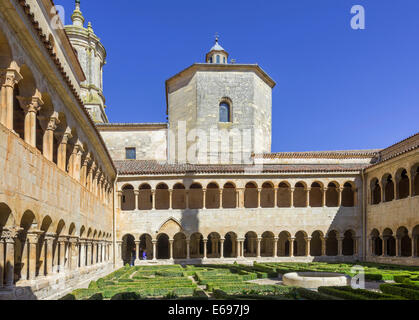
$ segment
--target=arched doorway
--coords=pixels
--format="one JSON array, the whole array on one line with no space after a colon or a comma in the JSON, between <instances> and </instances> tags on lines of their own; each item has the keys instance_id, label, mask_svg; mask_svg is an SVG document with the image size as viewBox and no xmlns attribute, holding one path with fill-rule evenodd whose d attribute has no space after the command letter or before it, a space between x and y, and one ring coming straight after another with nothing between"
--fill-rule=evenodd
<instances>
[{"instance_id":1,"label":"arched doorway","mask_svg":"<svg viewBox=\"0 0 419 320\"><path fill-rule=\"evenodd\" d=\"M220 207L220 190L217 184L215 183L211 183L207 185L206 200L206 208L209 209L219 209Z\"/></svg>"},{"instance_id":2,"label":"arched doorway","mask_svg":"<svg viewBox=\"0 0 419 320\"><path fill-rule=\"evenodd\" d=\"M390 256L392 257L396 256L396 242L395 238L391 229L388 228L383 231L383 236L384 246L385 252L384 252L386 256Z\"/></svg>"},{"instance_id":3,"label":"arched doorway","mask_svg":"<svg viewBox=\"0 0 419 320\"><path fill-rule=\"evenodd\" d=\"M326 242L326 255L329 256L337 256L338 254L338 232L334 230L333 230L329 232L328 235Z\"/></svg>"},{"instance_id":4,"label":"arched doorway","mask_svg":"<svg viewBox=\"0 0 419 320\"><path fill-rule=\"evenodd\" d=\"M315 257L322 256L322 241L323 235L321 231L317 231L313 232L311 241L310 242L310 255Z\"/></svg>"},{"instance_id":5,"label":"arched doorway","mask_svg":"<svg viewBox=\"0 0 419 320\"><path fill-rule=\"evenodd\" d=\"M275 237L273 233L268 231L269 232L265 232L262 234L261 249L261 256L264 257L273 257L274 255L274 251L273 253L274 247L274 239Z\"/></svg>"},{"instance_id":6,"label":"arched doorway","mask_svg":"<svg viewBox=\"0 0 419 320\"><path fill-rule=\"evenodd\" d=\"M256 233L251 231L252 232L247 232L245 236L244 247L244 256L247 257L257 257L257 235Z\"/></svg>"},{"instance_id":7,"label":"arched doorway","mask_svg":"<svg viewBox=\"0 0 419 320\"><path fill-rule=\"evenodd\" d=\"M236 257L237 255L237 237L235 233L234 232L230 232L225 235L224 248L224 256L225 258L229 258Z\"/></svg>"},{"instance_id":8,"label":"arched doorway","mask_svg":"<svg viewBox=\"0 0 419 320\"><path fill-rule=\"evenodd\" d=\"M220 256L220 240L221 238L219 234L215 232L213 232L208 236L207 249L207 256L210 258L219 258Z\"/></svg>"},{"instance_id":9,"label":"arched doorway","mask_svg":"<svg viewBox=\"0 0 419 320\"><path fill-rule=\"evenodd\" d=\"M289 257L290 255L290 240L291 236L289 232L285 231L284 231L279 234L278 252L278 256L281 257Z\"/></svg>"},{"instance_id":10,"label":"arched doorway","mask_svg":"<svg viewBox=\"0 0 419 320\"><path fill-rule=\"evenodd\" d=\"M190 252L191 258L203 258L204 254L204 246L203 235L199 233L195 233L191 235L190 242Z\"/></svg>"},{"instance_id":11,"label":"arched doorway","mask_svg":"<svg viewBox=\"0 0 419 320\"><path fill-rule=\"evenodd\" d=\"M378 230L376 229L374 229L371 233L370 238L371 236L372 251L372 255L379 256L381 256L382 255L383 247L382 239L380 238L380 234Z\"/></svg>"},{"instance_id":12,"label":"arched doorway","mask_svg":"<svg viewBox=\"0 0 419 320\"><path fill-rule=\"evenodd\" d=\"M153 255L153 249L152 238L151 236L147 234L143 234L140 238L140 259L144 260L144 253L147 260L151 260L154 258Z\"/></svg>"},{"instance_id":13,"label":"arched doorway","mask_svg":"<svg viewBox=\"0 0 419 320\"><path fill-rule=\"evenodd\" d=\"M294 256L306 256L306 236L305 232L301 231L300 231L295 234L294 248Z\"/></svg>"},{"instance_id":14,"label":"arched doorway","mask_svg":"<svg viewBox=\"0 0 419 320\"><path fill-rule=\"evenodd\" d=\"M159 234L157 238L157 259L161 260L165 260L170 259L170 246L169 239L168 235L164 234Z\"/></svg>"},{"instance_id":15,"label":"arched doorway","mask_svg":"<svg viewBox=\"0 0 419 320\"><path fill-rule=\"evenodd\" d=\"M345 232L343 241L342 245L343 255L346 256L353 256L355 253L355 232L351 231L353 230L349 230Z\"/></svg>"},{"instance_id":16,"label":"arched doorway","mask_svg":"<svg viewBox=\"0 0 419 320\"><path fill-rule=\"evenodd\" d=\"M122 254L123 264L125 265L129 264L129 265L133 266L136 258L135 237L130 234L126 234L122 239Z\"/></svg>"},{"instance_id":17,"label":"arched doorway","mask_svg":"<svg viewBox=\"0 0 419 320\"><path fill-rule=\"evenodd\" d=\"M407 229L406 227L400 227L397 231L397 237L399 241L400 245L400 256L404 257L408 257L412 256L412 242Z\"/></svg>"},{"instance_id":18,"label":"arched doorway","mask_svg":"<svg viewBox=\"0 0 419 320\"><path fill-rule=\"evenodd\" d=\"M183 233L179 233L174 236L173 251L173 258L176 259L186 259L187 255L187 248L186 237Z\"/></svg>"}]
</instances>

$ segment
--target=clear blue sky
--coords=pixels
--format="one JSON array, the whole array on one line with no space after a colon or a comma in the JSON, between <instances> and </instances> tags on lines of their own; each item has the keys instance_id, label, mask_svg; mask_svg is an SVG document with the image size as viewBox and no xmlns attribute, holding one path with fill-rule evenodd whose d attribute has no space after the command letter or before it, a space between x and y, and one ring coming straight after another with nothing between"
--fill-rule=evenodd
<instances>
[{"instance_id":1,"label":"clear blue sky","mask_svg":"<svg viewBox=\"0 0 419 320\"><path fill-rule=\"evenodd\" d=\"M87 22L91 21L94 29L107 49L108 57L104 72L104 91L107 101L107 113L111 122L166 122L165 80L196 62L204 62L205 53L213 46L215 32L221 33L220 43L238 63L257 63L278 83L273 92L273 152L382 148L397 142L419 131L419 0L280 0L264 1L234 0L217 2L211 1L117 1L81 0L81 8ZM355 30L350 28L351 6L362 4L366 11L366 30ZM66 9L66 23L70 23L70 17L74 7L74 0L54 0Z\"/></svg>"}]
</instances>

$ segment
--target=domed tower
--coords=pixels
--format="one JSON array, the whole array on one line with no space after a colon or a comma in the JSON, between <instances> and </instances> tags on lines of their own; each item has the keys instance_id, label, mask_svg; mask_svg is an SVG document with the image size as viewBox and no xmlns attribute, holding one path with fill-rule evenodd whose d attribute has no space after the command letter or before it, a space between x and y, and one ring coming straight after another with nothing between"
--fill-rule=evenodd
<instances>
[{"instance_id":1,"label":"domed tower","mask_svg":"<svg viewBox=\"0 0 419 320\"><path fill-rule=\"evenodd\" d=\"M106 51L100 40L94 33L91 22L89 22L87 28L84 27L85 20L80 9L80 0L75 0L75 9L71 17L73 24L65 26L66 32L77 54L81 65L86 76L86 80L81 85L81 94L85 106L95 122L100 123L109 123L105 110L105 98L103 94L103 67L106 63Z\"/></svg>"},{"instance_id":2,"label":"domed tower","mask_svg":"<svg viewBox=\"0 0 419 320\"><path fill-rule=\"evenodd\" d=\"M229 54L224 49L224 48L219 45L219 39L217 35L216 37L215 44L211 49L206 55L206 61L207 63L218 64L227 64L228 62L228 58Z\"/></svg>"}]
</instances>

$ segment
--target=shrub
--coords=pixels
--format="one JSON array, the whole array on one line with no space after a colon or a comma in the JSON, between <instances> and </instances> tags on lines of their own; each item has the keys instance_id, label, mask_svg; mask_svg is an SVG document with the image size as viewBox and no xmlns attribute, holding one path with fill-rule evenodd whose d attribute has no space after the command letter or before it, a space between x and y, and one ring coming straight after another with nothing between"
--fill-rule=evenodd
<instances>
[{"instance_id":1,"label":"shrub","mask_svg":"<svg viewBox=\"0 0 419 320\"><path fill-rule=\"evenodd\" d=\"M227 293L222 290L218 289L214 289L213 292L215 298L218 299L226 299L228 297Z\"/></svg>"},{"instance_id":2,"label":"shrub","mask_svg":"<svg viewBox=\"0 0 419 320\"><path fill-rule=\"evenodd\" d=\"M103 300L103 296L102 293L97 293L93 295L87 300Z\"/></svg>"},{"instance_id":3,"label":"shrub","mask_svg":"<svg viewBox=\"0 0 419 320\"><path fill-rule=\"evenodd\" d=\"M380 290L385 293L393 295L397 295L405 298L411 300L419 300L419 290L415 289L409 285L391 284L383 284L381 285L380 286Z\"/></svg>"},{"instance_id":4,"label":"shrub","mask_svg":"<svg viewBox=\"0 0 419 320\"><path fill-rule=\"evenodd\" d=\"M296 294L303 298L310 300L336 300L336 297L335 297L318 292L303 288L295 288Z\"/></svg>"},{"instance_id":5,"label":"shrub","mask_svg":"<svg viewBox=\"0 0 419 320\"><path fill-rule=\"evenodd\" d=\"M98 284L94 281L93 281L89 284L88 289L95 290L99 290Z\"/></svg>"},{"instance_id":6,"label":"shrub","mask_svg":"<svg viewBox=\"0 0 419 320\"><path fill-rule=\"evenodd\" d=\"M75 296L72 294L68 294L63 297L58 300L77 300Z\"/></svg>"},{"instance_id":7,"label":"shrub","mask_svg":"<svg viewBox=\"0 0 419 320\"><path fill-rule=\"evenodd\" d=\"M115 295L110 299L113 300L126 300L124 301L133 300L140 300L141 298L142 297L138 294L134 292L125 292L123 293L119 293Z\"/></svg>"},{"instance_id":8,"label":"shrub","mask_svg":"<svg viewBox=\"0 0 419 320\"><path fill-rule=\"evenodd\" d=\"M378 273L365 273L365 278L366 280L375 281L379 281L383 280L383 278L382 274Z\"/></svg>"},{"instance_id":9,"label":"shrub","mask_svg":"<svg viewBox=\"0 0 419 320\"><path fill-rule=\"evenodd\" d=\"M402 283L409 282L410 284L411 280L411 276L409 275L397 275L396 277L396 274L393 278L396 283Z\"/></svg>"},{"instance_id":10,"label":"shrub","mask_svg":"<svg viewBox=\"0 0 419 320\"><path fill-rule=\"evenodd\" d=\"M347 300L400 300L401 298L396 296L378 293L362 289L354 289L350 287L321 287L317 290L321 293L341 298Z\"/></svg>"}]
</instances>

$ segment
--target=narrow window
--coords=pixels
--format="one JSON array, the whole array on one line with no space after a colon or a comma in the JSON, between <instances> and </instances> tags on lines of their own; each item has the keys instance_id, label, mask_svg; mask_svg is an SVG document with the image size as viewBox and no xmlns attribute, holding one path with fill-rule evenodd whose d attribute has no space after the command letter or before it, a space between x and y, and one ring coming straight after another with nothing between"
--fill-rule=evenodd
<instances>
[{"instance_id":1,"label":"narrow window","mask_svg":"<svg viewBox=\"0 0 419 320\"><path fill-rule=\"evenodd\" d=\"M213 57L209 58L209 63L213 63L213 58L211 58Z\"/></svg>"},{"instance_id":2,"label":"narrow window","mask_svg":"<svg viewBox=\"0 0 419 320\"><path fill-rule=\"evenodd\" d=\"M220 117L220 122L227 123L231 121L230 118L230 106L228 103L224 102L223 101L220 105L219 111Z\"/></svg>"},{"instance_id":3,"label":"narrow window","mask_svg":"<svg viewBox=\"0 0 419 320\"><path fill-rule=\"evenodd\" d=\"M225 65L226 61L226 57L223 57L223 62Z\"/></svg>"},{"instance_id":4,"label":"narrow window","mask_svg":"<svg viewBox=\"0 0 419 320\"><path fill-rule=\"evenodd\" d=\"M129 160L136 160L136 148L126 148L126 159Z\"/></svg>"},{"instance_id":5,"label":"narrow window","mask_svg":"<svg viewBox=\"0 0 419 320\"><path fill-rule=\"evenodd\" d=\"M220 57L218 54L216 57L216 63L219 64L220 64Z\"/></svg>"}]
</instances>

